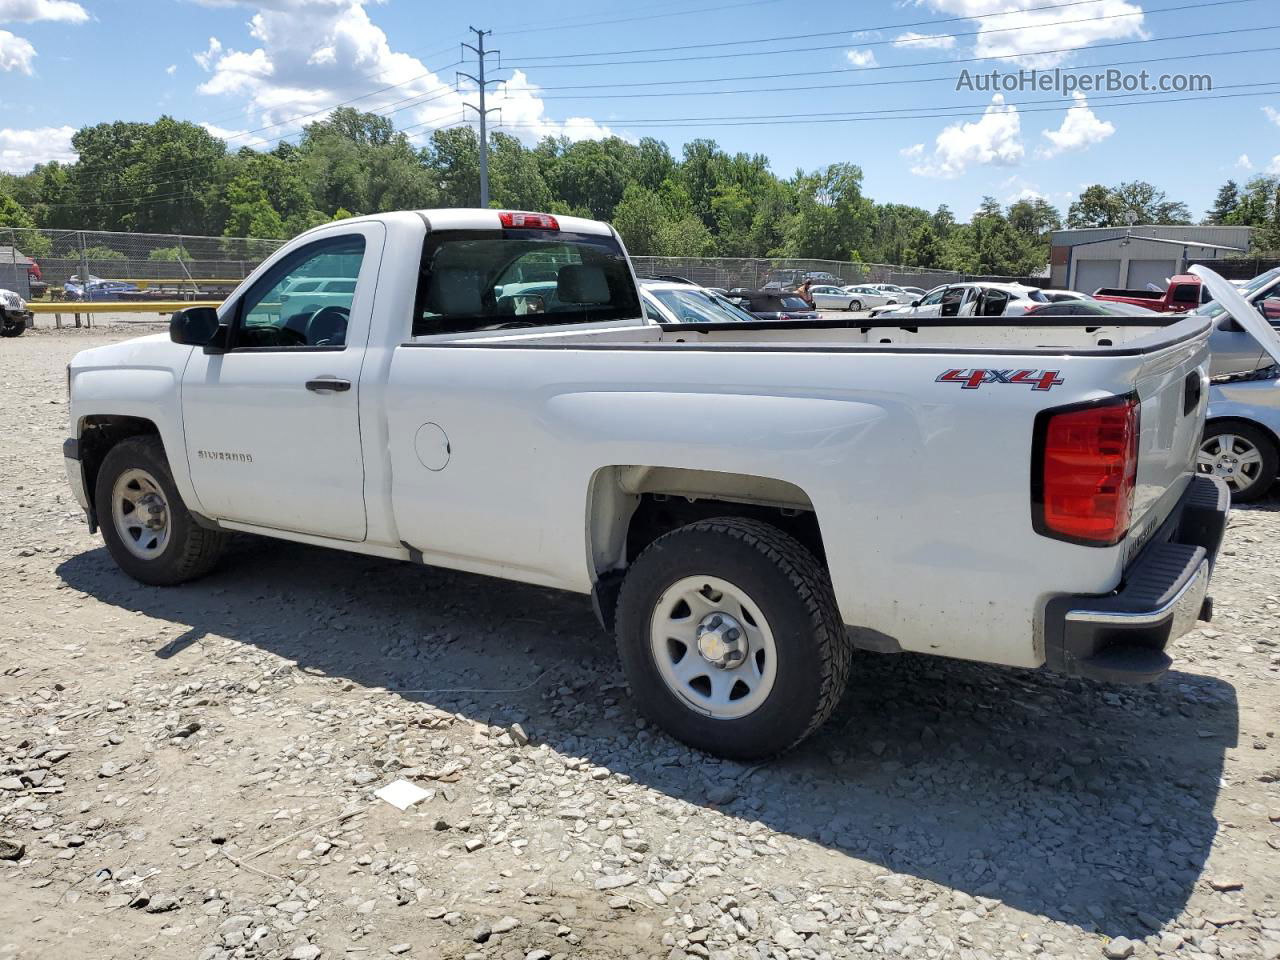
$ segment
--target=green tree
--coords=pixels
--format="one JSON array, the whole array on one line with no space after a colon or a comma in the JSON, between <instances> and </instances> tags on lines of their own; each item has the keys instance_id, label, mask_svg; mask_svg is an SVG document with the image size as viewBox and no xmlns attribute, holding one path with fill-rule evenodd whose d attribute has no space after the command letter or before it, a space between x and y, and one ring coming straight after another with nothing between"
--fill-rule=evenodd
<instances>
[{"instance_id":1,"label":"green tree","mask_svg":"<svg viewBox=\"0 0 1280 960\"><path fill-rule=\"evenodd\" d=\"M1204 223L1212 225L1220 225L1229 223L1240 202L1240 193L1239 186L1234 179L1230 179L1218 190L1213 207L1207 212Z\"/></svg>"},{"instance_id":2,"label":"green tree","mask_svg":"<svg viewBox=\"0 0 1280 960\"><path fill-rule=\"evenodd\" d=\"M35 222L28 212L12 197L0 191L0 242L8 244L11 236L9 231L1 228L15 228L12 236L14 246L27 256L36 258L48 255L51 245L50 241L43 235L34 230Z\"/></svg>"},{"instance_id":3,"label":"green tree","mask_svg":"<svg viewBox=\"0 0 1280 960\"><path fill-rule=\"evenodd\" d=\"M211 233L210 201L222 170L226 152L225 144L198 125L164 116L152 123L120 122L97 124L75 132L71 145L80 156L71 179L78 208L76 225L80 228L145 232Z\"/></svg>"}]
</instances>

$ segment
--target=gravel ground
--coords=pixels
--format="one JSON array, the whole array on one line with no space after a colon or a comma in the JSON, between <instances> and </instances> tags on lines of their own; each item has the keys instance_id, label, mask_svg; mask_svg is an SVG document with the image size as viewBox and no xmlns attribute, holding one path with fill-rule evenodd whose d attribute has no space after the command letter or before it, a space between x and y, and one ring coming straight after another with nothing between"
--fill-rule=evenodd
<instances>
[{"instance_id":1,"label":"gravel ground","mask_svg":"<svg viewBox=\"0 0 1280 960\"><path fill-rule=\"evenodd\" d=\"M65 434L64 365L77 349L130 335L130 328L31 332L0 344L0 396L7 419L0 464L0 957L575 958L1095 957L1280 958L1280 757L1276 740L1280 662L1280 512L1275 501L1235 513L1214 583L1218 617L1177 644L1175 671L1154 687L1120 688L918 656L861 656L846 701L827 728L788 758L753 768L700 756L644 726L627 699L612 649L582 598L490 579L244 537L208 579L171 590L142 587L119 573L85 525L64 481L59 445ZM402 813L371 793L397 777L421 785L427 797Z\"/></svg>"}]
</instances>

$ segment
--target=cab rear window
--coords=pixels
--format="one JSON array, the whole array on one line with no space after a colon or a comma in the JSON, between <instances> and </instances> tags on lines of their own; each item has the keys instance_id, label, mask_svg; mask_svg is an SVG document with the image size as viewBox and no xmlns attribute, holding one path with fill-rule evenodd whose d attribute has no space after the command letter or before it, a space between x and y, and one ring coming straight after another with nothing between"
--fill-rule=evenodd
<instances>
[{"instance_id":1,"label":"cab rear window","mask_svg":"<svg viewBox=\"0 0 1280 960\"><path fill-rule=\"evenodd\" d=\"M428 234L424 243L412 329L413 336L553 325L602 322L640 318L643 312L626 258L614 237L526 229L495 231L444 231Z\"/></svg>"}]
</instances>

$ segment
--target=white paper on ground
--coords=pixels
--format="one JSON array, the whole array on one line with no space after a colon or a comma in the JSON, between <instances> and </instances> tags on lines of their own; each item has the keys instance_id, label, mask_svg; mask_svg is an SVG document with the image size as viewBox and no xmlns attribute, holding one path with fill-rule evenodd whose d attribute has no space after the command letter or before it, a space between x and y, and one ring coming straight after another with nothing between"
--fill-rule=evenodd
<instances>
[{"instance_id":1,"label":"white paper on ground","mask_svg":"<svg viewBox=\"0 0 1280 960\"><path fill-rule=\"evenodd\" d=\"M410 806L419 802L430 795L428 791L404 779L398 779L378 789L374 795L401 810L405 810Z\"/></svg>"}]
</instances>

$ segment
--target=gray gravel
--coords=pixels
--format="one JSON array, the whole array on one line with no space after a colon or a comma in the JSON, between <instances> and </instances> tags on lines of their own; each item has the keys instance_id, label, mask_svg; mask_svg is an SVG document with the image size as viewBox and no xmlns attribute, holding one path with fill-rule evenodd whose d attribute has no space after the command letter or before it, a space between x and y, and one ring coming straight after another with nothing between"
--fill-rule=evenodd
<instances>
[{"instance_id":1,"label":"gray gravel","mask_svg":"<svg viewBox=\"0 0 1280 960\"><path fill-rule=\"evenodd\" d=\"M1218 617L1179 643L1175 672L1152 688L1119 688L917 656L859 658L849 694L831 724L793 756L755 768L704 757L647 728L630 706L612 650L580 596L254 538L239 539L218 571L202 582L163 591L124 578L85 527L62 477L65 364L77 349L129 334L111 328L32 333L0 344L0 398L7 417L0 462L0 957L251 957L646 958L751 960L888 956L908 958L1075 957L1280 958L1280 756L1276 742L1280 664L1280 512L1275 501L1235 513L1214 586ZM402 813L371 795L396 777L417 782L430 796Z\"/></svg>"}]
</instances>

